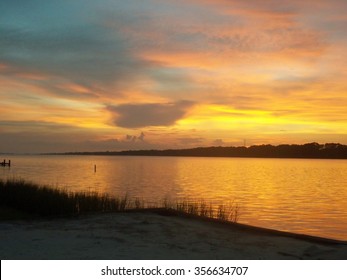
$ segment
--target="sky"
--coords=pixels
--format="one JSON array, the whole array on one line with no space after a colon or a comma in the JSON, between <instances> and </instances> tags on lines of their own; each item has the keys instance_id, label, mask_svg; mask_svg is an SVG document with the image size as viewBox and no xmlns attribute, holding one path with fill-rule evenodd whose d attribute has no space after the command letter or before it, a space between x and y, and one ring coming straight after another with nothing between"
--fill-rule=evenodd
<instances>
[{"instance_id":1,"label":"sky","mask_svg":"<svg viewBox=\"0 0 347 280\"><path fill-rule=\"evenodd\" d=\"M293 0L287 1L265 0L126 0L62 0L58 1L36 0L1 0L0 5L0 152L26 153L185 148L208 146L231 146L320 142L337 142L347 145L347 0Z\"/></svg>"}]
</instances>

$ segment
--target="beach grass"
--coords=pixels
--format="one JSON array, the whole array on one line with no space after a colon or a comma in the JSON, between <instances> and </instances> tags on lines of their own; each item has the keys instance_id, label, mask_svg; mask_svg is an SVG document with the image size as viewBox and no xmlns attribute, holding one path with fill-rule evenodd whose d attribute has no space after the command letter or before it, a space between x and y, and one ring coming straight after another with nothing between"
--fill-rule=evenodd
<instances>
[{"instance_id":1,"label":"beach grass","mask_svg":"<svg viewBox=\"0 0 347 280\"><path fill-rule=\"evenodd\" d=\"M100 194L96 192L71 192L47 186L40 185L23 180L13 179L14 180L0 181L0 206L9 209L20 211L31 215L35 215L45 217L75 215L94 212L110 212L123 211L127 208L128 202L127 196L118 198L116 197L112 197L106 194Z\"/></svg>"},{"instance_id":2,"label":"beach grass","mask_svg":"<svg viewBox=\"0 0 347 280\"><path fill-rule=\"evenodd\" d=\"M237 223L239 216L239 207L236 203L232 202L226 205L224 204L215 204L211 202L208 202L204 200L192 199L185 199L174 202L164 201L163 208L176 211L180 213L185 213L189 214L193 216L197 216L227 221L233 222Z\"/></svg>"},{"instance_id":3,"label":"beach grass","mask_svg":"<svg viewBox=\"0 0 347 280\"><path fill-rule=\"evenodd\" d=\"M73 192L52 187L38 184L19 179L12 179L8 180L0 180L0 219L40 217L58 217L73 216L91 213L118 212L122 212L130 210L140 210L154 207L142 199L136 198L131 199L126 195L118 197L107 195L109 194L87 191ZM237 204L232 203L229 205L214 205L203 200L186 199L177 201L172 201L165 199L153 208L174 211L178 213L186 213L195 216L204 217L234 222L237 222L239 215L239 209Z\"/></svg>"}]
</instances>

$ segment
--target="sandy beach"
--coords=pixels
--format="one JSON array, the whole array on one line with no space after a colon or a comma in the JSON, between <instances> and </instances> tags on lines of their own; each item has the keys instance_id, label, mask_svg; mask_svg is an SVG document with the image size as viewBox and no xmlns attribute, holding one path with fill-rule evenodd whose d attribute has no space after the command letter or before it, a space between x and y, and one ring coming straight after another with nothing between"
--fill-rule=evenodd
<instances>
[{"instance_id":1,"label":"sandy beach","mask_svg":"<svg viewBox=\"0 0 347 280\"><path fill-rule=\"evenodd\" d=\"M134 259L277 259L283 260L288 259L347 259L347 243L314 238L262 229L241 226L182 216L164 214L159 212L143 211L137 212L103 214L51 220L0 222L0 256L1 260L10 259L121 259L127 260Z\"/></svg>"}]
</instances>

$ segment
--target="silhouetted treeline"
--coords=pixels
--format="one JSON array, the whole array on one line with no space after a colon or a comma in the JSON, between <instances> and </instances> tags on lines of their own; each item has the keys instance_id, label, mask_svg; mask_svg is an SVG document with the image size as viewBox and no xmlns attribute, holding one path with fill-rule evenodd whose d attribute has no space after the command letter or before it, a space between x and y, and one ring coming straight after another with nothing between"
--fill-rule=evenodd
<instances>
[{"instance_id":1,"label":"silhouetted treeline","mask_svg":"<svg viewBox=\"0 0 347 280\"><path fill-rule=\"evenodd\" d=\"M269 158L305 158L338 159L347 159L347 146L342 144L334 143L319 144L314 142L301 145L291 144L292 145L286 144L276 146L270 145L256 145L248 147L203 147L188 149L149 150L132 150L117 152L108 151L102 152L81 152L65 153L65 155L98 155L131 156L183 156L206 157L246 157Z\"/></svg>"}]
</instances>

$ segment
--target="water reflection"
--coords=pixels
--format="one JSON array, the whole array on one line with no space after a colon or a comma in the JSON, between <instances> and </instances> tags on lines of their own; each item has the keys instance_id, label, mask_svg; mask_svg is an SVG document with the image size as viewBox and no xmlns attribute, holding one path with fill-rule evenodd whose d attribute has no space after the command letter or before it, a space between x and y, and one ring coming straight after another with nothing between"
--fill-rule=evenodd
<instances>
[{"instance_id":1,"label":"water reflection","mask_svg":"<svg viewBox=\"0 0 347 280\"><path fill-rule=\"evenodd\" d=\"M240 222L283 230L299 232L347 240L347 211L345 202L347 198L347 160L339 160L250 159L238 158L186 158L164 157L114 157L92 156L22 156L12 157L12 169L0 168L0 178L19 177L42 183L74 190L88 190L140 197L147 201L152 202L165 199L186 198L204 199L218 203L236 201L240 207ZM97 165L97 172L94 172L94 165Z\"/></svg>"}]
</instances>

